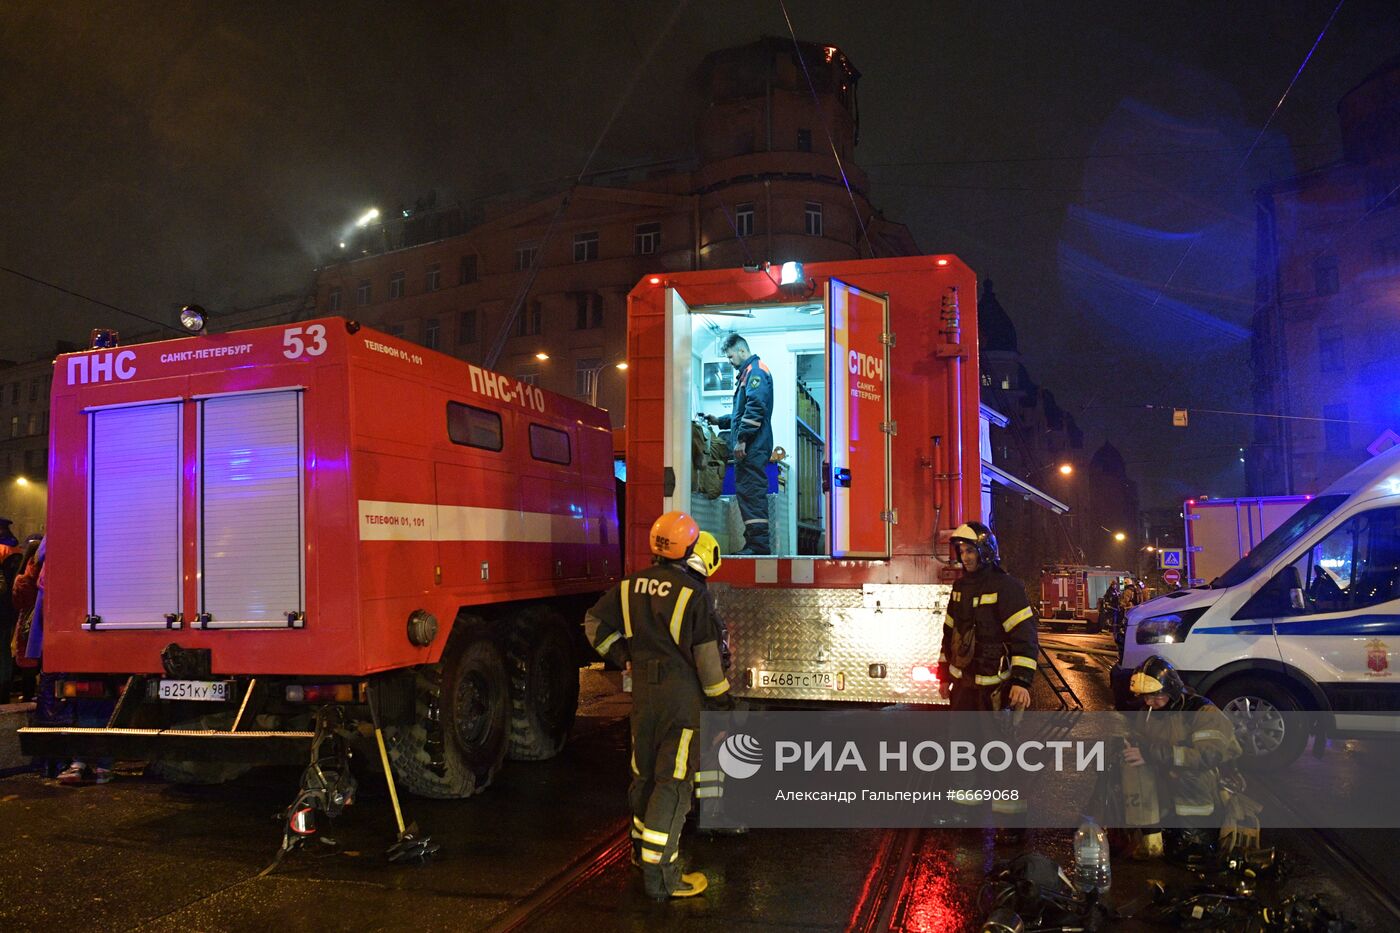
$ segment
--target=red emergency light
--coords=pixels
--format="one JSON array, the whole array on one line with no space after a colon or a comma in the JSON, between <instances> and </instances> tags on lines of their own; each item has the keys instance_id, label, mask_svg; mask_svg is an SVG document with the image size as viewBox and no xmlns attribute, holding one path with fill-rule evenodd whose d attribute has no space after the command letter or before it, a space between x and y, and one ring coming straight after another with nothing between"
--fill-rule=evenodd
<instances>
[{"instance_id":1,"label":"red emergency light","mask_svg":"<svg viewBox=\"0 0 1400 933\"><path fill-rule=\"evenodd\" d=\"M62 699L93 698L104 698L109 696L109 690L105 681L97 680L64 680L55 682L55 697Z\"/></svg>"},{"instance_id":2,"label":"red emergency light","mask_svg":"<svg viewBox=\"0 0 1400 933\"><path fill-rule=\"evenodd\" d=\"M919 666L914 666L911 671L911 678L916 683L938 683L938 677L936 669L921 665Z\"/></svg>"},{"instance_id":3,"label":"red emergency light","mask_svg":"<svg viewBox=\"0 0 1400 933\"><path fill-rule=\"evenodd\" d=\"M346 703L354 701L356 694L355 685L346 683L313 685L291 684L285 688L286 701L293 703L322 703L327 702Z\"/></svg>"}]
</instances>

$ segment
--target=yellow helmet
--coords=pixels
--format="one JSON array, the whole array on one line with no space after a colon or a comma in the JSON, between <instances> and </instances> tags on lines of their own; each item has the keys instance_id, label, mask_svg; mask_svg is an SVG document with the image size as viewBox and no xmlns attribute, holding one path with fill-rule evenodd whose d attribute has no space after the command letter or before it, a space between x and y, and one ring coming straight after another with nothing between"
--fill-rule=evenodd
<instances>
[{"instance_id":1,"label":"yellow helmet","mask_svg":"<svg viewBox=\"0 0 1400 933\"><path fill-rule=\"evenodd\" d=\"M649 536L651 552L659 557L672 560L682 560L690 555L692 547L696 542L700 533L697 523L687 514L680 511L671 511L660 516L652 525Z\"/></svg>"},{"instance_id":2,"label":"yellow helmet","mask_svg":"<svg viewBox=\"0 0 1400 933\"><path fill-rule=\"evenodd\" d=\"M712 576L720 567L722 560L718 543L712 534L704 530L700 531L691 553L686 562L688 566L707 577Z\"/></svg>"}]
</instances>

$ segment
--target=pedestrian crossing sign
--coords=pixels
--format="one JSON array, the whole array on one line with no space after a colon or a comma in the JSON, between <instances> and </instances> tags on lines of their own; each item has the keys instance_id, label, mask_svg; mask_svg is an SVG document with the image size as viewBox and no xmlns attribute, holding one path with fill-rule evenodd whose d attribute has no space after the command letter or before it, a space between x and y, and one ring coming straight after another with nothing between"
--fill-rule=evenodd
<instances>
[{"instance_id":1,"label":"pedestrian crossing sign","mask_svg":"<svg viewBox=\"0 0 1400 933\"><path fill-rule=\"evenodd\" d=\"M1163 549L1159 551L1161 569L1181 569L1183 566L1183 555L1184 553L1182 549Z\"/></svg>"}]
</instances>

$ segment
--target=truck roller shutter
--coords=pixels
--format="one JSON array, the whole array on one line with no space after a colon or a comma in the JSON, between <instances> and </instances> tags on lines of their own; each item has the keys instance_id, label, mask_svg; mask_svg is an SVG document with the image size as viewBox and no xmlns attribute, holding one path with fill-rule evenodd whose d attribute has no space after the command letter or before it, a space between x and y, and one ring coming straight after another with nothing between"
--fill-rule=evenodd
<instances>
[{"instance_id":1,"label":"truck roller shutter","mask_svg":"<svg viewBox=\"0 0 1400 933\"><path fill-rule=\"evenodd\" d=\"M300 390L266 392L201 399L200 430L201 591L199 624L208 628L240 628L299 627L304 621L302 426Z\"/></svg>"},{"instance_id":2,"label":"truck roller shutter","mask_svg":"<svg viewBox=\"0 0 1400 933\"><path fill-rule=\"evenodd\" d=\"M161 628L176 625L181 605L181 449L180 404L169 403L94 410L89 413L90 479L90 574L88 627L98 629Z\"/></svg>"}]
</instances>

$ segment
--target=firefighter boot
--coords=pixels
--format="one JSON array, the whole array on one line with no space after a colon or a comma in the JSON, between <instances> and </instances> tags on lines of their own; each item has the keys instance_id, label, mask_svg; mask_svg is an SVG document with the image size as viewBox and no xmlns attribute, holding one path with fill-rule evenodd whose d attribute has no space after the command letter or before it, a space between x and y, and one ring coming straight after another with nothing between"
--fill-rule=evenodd
<instances>
[{"instance_id":1,"label":"firefighter boot","mask_svg":"<svg viewBox=\"0 0 1400 933\"><path fill-rule=\"evenodd\" d=\"M1132 850L1132 858L1139 861L1161 859L1164 853L1163 837L1161 831L1141 833Z\"/></svg>"},{"instance_id":2,"label":"firefighter boot","mask_svg":"<svg viewBox=\"0 0 1400 933\"><path fill-rule=\"evenodd\" d=\"M643 865L642 870L644 883L647 894L654 900L663 901L673 898L684 898L699 895L706 889L708 884L706 876L700 872L681 873L679 866L673 863L665 867L647 864Z\"/></svg>"}]
</instances>

